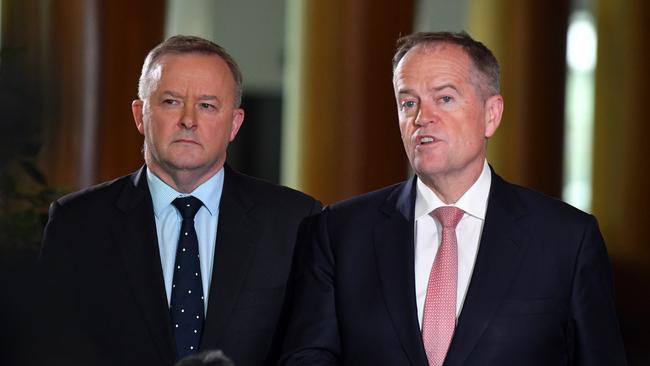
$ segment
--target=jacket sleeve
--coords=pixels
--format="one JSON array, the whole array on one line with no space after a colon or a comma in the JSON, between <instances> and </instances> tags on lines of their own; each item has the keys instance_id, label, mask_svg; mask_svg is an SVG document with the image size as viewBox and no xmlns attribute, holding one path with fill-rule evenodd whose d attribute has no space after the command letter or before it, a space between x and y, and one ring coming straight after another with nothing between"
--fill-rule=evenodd
<instances>
[{"instance_id":1,"label":"jacket sleeve","mask_svg":"<svg viewBox=\"0 0 650 366\"><path fill-rule=\"evenodd\" d=\"M42 248L37 262L36 285L36 297L37 301L35 319L39 329L33 335L33 339L38 351L34 363L38 365L51 365L78 364L80 360L89 365L96 364L90 356L89 351L91 347L87 338L83 336L79 320L77 295L79 290L76 278L77 270L77 257L74 249L75 225L80 224L66 218L66 209L57 202L53 202L50 207L49 218L45 228L42 243Z\"/></svg>"},{"instance_id":2,"label":"jacket sleeve","mask_svg":"<svg viewBox=\"0 0 650 366\"><path fill-rule=\"evenodd\" d=\"M292 312L287 335L284 344L284 355L279 364L284 365L338 365L341 351L338 324L335 301L336 294L334 285L335 281L335 259L330 241L327 222L328 209L326 208L317 219L314 231L306 244L302 252L298 254L296 266L295 293Z\"/></svg>"},{"instance_id":3,"label":"jacket sleeve","mask_svg":"<svg viewBox=\"0 0 650 366\"><path fill-rule=\"evenodd\" d=\"M612 276L608 256L604 242L595 219L592 218L585 230L576 261L570 307L571 314L570 325L573 329L575 336L573 350L573 365L627 365L625 353L615 308Z\"/></svg>"}]
</instances>

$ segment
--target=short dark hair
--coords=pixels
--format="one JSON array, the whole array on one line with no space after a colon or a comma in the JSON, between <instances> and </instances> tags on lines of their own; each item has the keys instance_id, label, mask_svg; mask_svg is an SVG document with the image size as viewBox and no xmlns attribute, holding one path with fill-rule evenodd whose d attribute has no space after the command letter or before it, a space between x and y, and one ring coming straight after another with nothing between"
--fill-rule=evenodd
<instances>
[{"instance_id":1,"label":"short dark hair","mask_svg":"<svg viewBox=\"0 0 650 366\"><path fill-rule=\"evenodd\" d=\"M235 91L234 97L235 107L240 107L243 90L243 78L239 67L231 55L226 52L224 48L211 41L196 36L176 35L165 40L150 51L145 59L139 81L138 88L138 95L140 99L144 99L149 96L151 89L151 85L150 74L154 65L165 55L179 55L196 53L206 55L214 55L219 57L225 61L231 71L235 84Z\"/></svg>"},{"instance_id":2,"label":"short dark hair","mask_svg":"<svg viewBox=\"0 0 650 366\"><path fill-rule=\"evenodd\" d=\"M472 61L476 69L480 74L487 87L486 91L490 95L499 94L499 65L497 60L491 50L482 43L473 39L469 34L463 31L458 33L454 32L419 32L399 38L397 42L397 49L393 59L393 72L408 51L421 44L439 44L444 43L460 45Z\"/></svg>"}]
</instances>

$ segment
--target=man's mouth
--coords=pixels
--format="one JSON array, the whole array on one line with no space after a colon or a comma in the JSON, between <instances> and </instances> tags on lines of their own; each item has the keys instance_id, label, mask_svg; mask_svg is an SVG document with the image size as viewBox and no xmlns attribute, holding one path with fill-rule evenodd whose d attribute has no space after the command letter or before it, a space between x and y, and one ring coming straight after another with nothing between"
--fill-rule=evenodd
<instances>
[{"instance_id":1,"label":"man's mouth","mask_svg":"<svg viewBox=\"0 0 650 366\"><path fill-rule=\"evenodd\" d=\"M423 136L418 139L418 141L417 145L425 145L433 143L439 141L437 138L430 136Z\"/></svg>"},{"instance_id":2,"label":"man's mouth","mask_svg":"<svg viewBox=\"0 0 650 366\"><path fill-rule=\"evenodd\" d=\"M183 143L198 144L195 140L189 139L178 139L174 141L177 143Z\"/></svg>"}]
</instances>

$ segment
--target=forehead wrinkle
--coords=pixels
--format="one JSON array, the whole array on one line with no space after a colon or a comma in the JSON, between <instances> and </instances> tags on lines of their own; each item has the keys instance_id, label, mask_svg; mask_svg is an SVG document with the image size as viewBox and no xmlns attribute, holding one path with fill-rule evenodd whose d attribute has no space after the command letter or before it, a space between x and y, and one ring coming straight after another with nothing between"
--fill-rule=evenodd
<instances>
[{"instance_id":1,"label":"forehead wrinkle","mask_svg":"<svg viewBox=\"0 0 650 366\"><path fill-rule=\"evenodd\" d=\"M452 83L448 83L450 82L437 86L435 86L431 89L434 91L438 92L448 88L453 90L457 92L459 92L459 89Z\"/></svg>"},{"instance_id":2,"label":"forehead wrinkle","mask_svg":"<svg viewBox=\"0 0 650 366\"><path fill-rule=\"evenodd\" d=\"M173 97L178 98L182 97L182 95L177 93L173 91L167 90L166 90L161 93L164 96L168 95L169 96Z\"/></svg>"},{"instance_id":3,"label":"forehead wrinkle","mask_svg":"<svg viewBox=\"0 0 650 366\"><path fill-rule=\"evenodd\" d=\"M165 90L160 93L164 96L164 95L168 95L177 98L183 98L184 95L171 90ZM202 94L197 97L198 100L219 100L219 97L215 95L207 94Z\"/></svg>"},{"instance_id":4,"label":"forehead wrinkle","mask_svg":"<svg viewBox=\"0 0 650 366\"><path fill-rule=\"evenodd\" d=\"M454 60L448 58L444 58L440 61L447 65L447 70L441 74L437 74L431 79L427 81L428 87L425 87L428 92L440 92L446 88L450 88L459 94L463 94L463 84L457 85L458 82L466 81L479 95L483 95L485 79L469 56L460 46L442 43L440 44L421 44L408 51L406 55L402 58L394 71L394 85L407 83L408 81L423 82L419 76L412 79L413 68L420 70L429 70L430 66L427 62L421 61L415 62L413 58L425 57L440 52L459 52L462 58ZM462 80L450 80L461 76Z\"/></svg>"},{"instance_id":5,"label":"forehead wrinkle","mask_svg":"<svg viewBox=\"0 0 650 366\"><path fill-rule=\"evenodd\" d=\"M217 96L213 95L201 95L196 99L203 100L219 100L219 98Z\"/></svg>"},{"instance_id":6,"label":"forehead wrinkle","mask_svg":"<svg viewBox=\"0 0 650 366\"><path fill-rule=\"evenodd\" d=\"M427 43L415 47L411 50L424 54L437 52L448 47L457 50L463 55L464 60L461 64L457 64L453 67L466 72L469 82L480 95L485 94L485 90L489 88L489 82L487 76L481 72L475 62L461 45L443 42L442 43L426 44ZM458 91L458 88L454 88Z\"/></svg>"}]
</instances>

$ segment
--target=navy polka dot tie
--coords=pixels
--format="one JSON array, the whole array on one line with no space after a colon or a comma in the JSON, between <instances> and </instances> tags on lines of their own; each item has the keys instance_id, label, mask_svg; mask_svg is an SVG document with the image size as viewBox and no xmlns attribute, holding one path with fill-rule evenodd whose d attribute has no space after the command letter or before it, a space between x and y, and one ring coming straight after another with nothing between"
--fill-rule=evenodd
<instances>
[{"instance_id":1,"label":"navy polka dot tie","mask_svg":"<svg viewBox=\"0 0 650 366\"><path fill-rule=\"evenodd\" d=\"M170 312L175 336L177 352L179 359L197 352L200 343L204 318L204 306L197 235L194 226L194 217L203 204L200 200L192 196L175 199L172 203L178 210L183 219L181 226L176 256L173 279Z\"/></svg>"}]
</instances>

